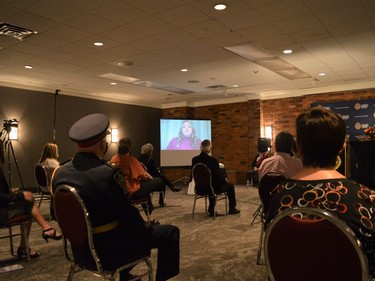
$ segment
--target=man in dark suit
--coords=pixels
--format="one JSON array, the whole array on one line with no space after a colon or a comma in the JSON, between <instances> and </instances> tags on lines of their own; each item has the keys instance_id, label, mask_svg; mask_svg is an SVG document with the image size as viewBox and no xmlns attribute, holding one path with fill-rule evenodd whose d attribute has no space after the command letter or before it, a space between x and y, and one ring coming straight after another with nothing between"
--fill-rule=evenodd
<instances>
[{"instance_id":1,"label":"man in dark suit","mask_svg":"<svg viewBox=\"0 0 375 281\"><path fill-rule=\"evenodd\" d=\"M229 203L229 208L228 215L240 213L240 210L236 209L236 200L234 186L233 184L228 182L225 171L224 169L220 169L218 160L208 154L211 153L211 142L208 140L203 140L200 147L201 153L197 156L192 159L192 166L196 165L197 163L201 163L206 165L210 169L212 177L212 185L215 191L222 192L227 192ZM214 216L214 208L215 200L212 198L210 198L208 212L210 216Z\"/></svg>"}]
</instances>

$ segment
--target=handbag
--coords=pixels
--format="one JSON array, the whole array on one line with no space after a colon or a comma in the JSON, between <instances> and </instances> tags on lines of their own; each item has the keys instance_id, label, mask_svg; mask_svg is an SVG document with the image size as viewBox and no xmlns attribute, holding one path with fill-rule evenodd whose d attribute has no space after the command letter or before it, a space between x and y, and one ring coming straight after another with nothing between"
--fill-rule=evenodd
<instances>
[{"instance_id":1,"label":"handbag","mask_svg":"<svg viewBox=\"0 0 375 281\"><path fill-rule=\"evenodd\" d=\"M193 177L192 179L189 183L188 187L187 194L194 195L195 193L195 182Z\"/></svg>"}]
</instances>

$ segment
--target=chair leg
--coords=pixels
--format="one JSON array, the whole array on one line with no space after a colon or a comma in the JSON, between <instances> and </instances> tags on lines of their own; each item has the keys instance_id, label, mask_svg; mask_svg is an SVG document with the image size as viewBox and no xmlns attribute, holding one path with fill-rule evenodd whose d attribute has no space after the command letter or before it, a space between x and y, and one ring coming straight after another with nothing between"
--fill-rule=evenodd
<instances>
[{"instance_id":1,"label":"chair leg","mask_svg":"<svg viewBox=\"0 0 375 281\"><path fill-rule=\"evenodd\" d=\"M44 195L43 192L40 197L39 203L38 204L38 208L40 208Z\"/></svg>"},{"instance_id":2,"label":"chair leg","mask_svg":"<svg viewBox=\"0 0 375 281\"><path fill-rule=\"evenodd\" d=\"M215 209L216 211L217 200L217 196L215 196L214 199L215 200L213 210L213 219L214 221L216 217L216 213Z\"/></svg>"},{"instance_id":3,"label":"chair leg","mask_svg":"<svg viewBox=\"0 0 375 281\"><path fill-rule=\"evenodd\" d=\"M260 262L262 253L263 245L264 229L263 222L262 224L260 234L258 249L257 258L256 262L258 266L259 265L261 264Z\"/></svg>"},{"instance_id":4,"label":"chair leg","mask_svg":"<svg viewBox=\"0 0 375 281\"><path fill-rule=\"evenodd\" d=\"M251 225L253 225L255 221L258 216L261 216L262 210L262 206L261 204L253 214L253 219L251 223Z\"/></svg>"},{"instance_id":5,"label":"chair leg","mask_svg":"<svg viewBox=\"0 0 375 281\"><path fill-rule=\"evenodd\" d=\"M9 232L10 244L10 251L12 256L14 256L14 252L13 237L12 230L12 226L9 226L8 228Z\"/></svg>"},{"instance_id":6,"label":"chair leg","mask_svg":"<svg viewBox=\"0 0 375 281\"><path fill-rule=\"evenodd\" d=\"M225 214L228 215L228 200L227 193L225 193L225 200L224 198L225 202Z\"/></svg>"},{"instance_id":7,"label":"chair leg","mask_svg":"<svg viewBox=\"0 0 375 281\"><path fill-rule=\"evenodd\" d=\"M196 201L197 199L195 195L193 206L192 214L192 218L194 218L195 209L196 205Z\"/></svg>"},{"instance_id":8,"label":"chair leg","mask_svg":"<svg viewBox=\"0 0 375 281\"><path fill-rule=\"evenodd\" d=\"M152 264L149 258L148 260L147 258L146 262L148 269L148 279L149 281L153 281L153 275Z\"/></svg>"},{"instance_id":9,"label":"chair leg","mask_svg":"<svg viewBox=\"0 0 375 281\"><path fill-rule=\"evenodd\" d=\"M71 281L73 280L74 270L75 272L75 267L74 263L71 263L70 269L67 281Z\"/></svg>"}]
</instances>

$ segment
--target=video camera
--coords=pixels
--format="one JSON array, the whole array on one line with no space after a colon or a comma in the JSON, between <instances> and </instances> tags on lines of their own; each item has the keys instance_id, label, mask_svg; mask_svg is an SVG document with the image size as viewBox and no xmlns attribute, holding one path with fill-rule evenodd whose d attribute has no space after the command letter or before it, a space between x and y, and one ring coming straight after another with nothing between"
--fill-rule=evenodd
<instances>
[{"instance_id":1,"label":"video camera","mask_svg":"<svg viewBox=\"0 0 375 281\"><path fill-rule=\"evenodd\" d=\"M4 120L3 122L3 126L4 130L8 133L10 133L12 127L15 128L19 127L18 126L18 122L16 118L12 118L14 119Z\"/></svg>"}]
</instances>

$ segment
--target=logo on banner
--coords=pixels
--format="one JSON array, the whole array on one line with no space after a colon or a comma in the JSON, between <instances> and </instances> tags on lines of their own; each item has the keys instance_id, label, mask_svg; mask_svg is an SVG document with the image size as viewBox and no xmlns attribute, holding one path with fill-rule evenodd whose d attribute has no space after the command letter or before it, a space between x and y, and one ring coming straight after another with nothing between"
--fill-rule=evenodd
<instances>
[{"instance_id":1,"label":"logo on banner","mask_svg":"<svg viewBox=\"0 0 375 281\"><path fill-rule=\"evenodd\" d=\"M360 122L356 122L358 123L355 123L355 129L359 130L361 129L365 129L369 127L369 125L370 124L366 123L361 124Z\"/></svg>"},{"instance_id":2,"label":"logo on banner","mask_svg":"<svg viewBox=\"0 0 375 281\"><path fill-rule=\"evenodd\" d=\"M354 108L357 110L363 109L367 109L369 106L369 104L365 104L355 103Z\"/></svg>"}]
</instances>

